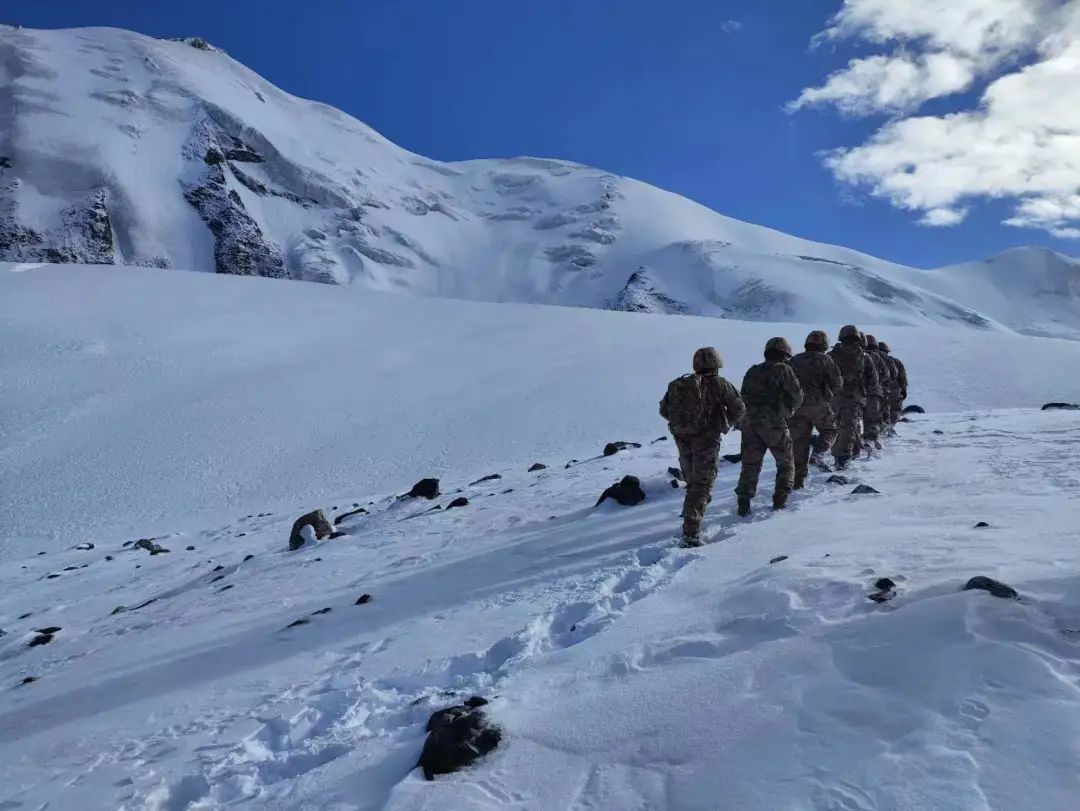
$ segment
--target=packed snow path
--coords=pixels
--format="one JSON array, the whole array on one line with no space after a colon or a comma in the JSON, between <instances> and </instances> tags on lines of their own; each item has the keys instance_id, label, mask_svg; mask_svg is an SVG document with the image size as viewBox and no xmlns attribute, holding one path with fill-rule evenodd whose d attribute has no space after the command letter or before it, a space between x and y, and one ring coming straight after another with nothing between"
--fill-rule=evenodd
<instances>
[{"instance_id":1,"label":"packed snow path","mask_svg":"<svg viewBox=\"0 0 1080 811\"><path fill-rule=\"evenodd\" d=\"M6 764L0 806L150 809L272 808L389 809L912 809L1069 808L1080 787L1074 767L1080 735L1080 550L1077 546L1080 428L1076 413L1018 410L924 417L904 426L881 458L859 464L847 486L828 485L819 473L785 513L760 510L748 521L730 515L736 466L723 467L710 516L712 544L691 552L673 546L681 495L669 483L670 442L534 473L500 469L501 479L463 487L469 506L422 514L431 504L380 498L355 499L372 512L340 523L350 535L289 554L284 546L293 515L251 517L212 531L158 540L172 552L154 556L113 544L6 561L2 571L0 663L0 759ZM491 714L506 732L501 748L471 770L426 784L414 770L429 712L475 692L493 699ZM638 507L592 506L600 490L626 472L642 477L649 499ZM972 575L996 576L1021 592L1017 602L959 589ZM880 606L865 597L882 575L899 581L899 596ZM60 627L49 644L27 647L43 627ZM872 484L881 495L850 496L856 482Z\"/></svg>"}]
</instances>

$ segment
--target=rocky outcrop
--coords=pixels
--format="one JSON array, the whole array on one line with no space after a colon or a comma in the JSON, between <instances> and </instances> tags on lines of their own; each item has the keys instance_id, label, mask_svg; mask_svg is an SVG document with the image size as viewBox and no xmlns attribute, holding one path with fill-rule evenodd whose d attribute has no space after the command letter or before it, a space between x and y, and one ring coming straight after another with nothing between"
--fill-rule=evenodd
<instances>
[{"instance_id":1,"label":"rocky outcrop","mask_svg":"<svg viewBox=\"0 0 1080 811\"><path fill-rule=\"evenodd\" d=\"M316 539L321 540L331 537L334 531L322 510L315 510L302 516L295 521L290 533L289 544L290 551L294 551L304 546L307 541L304 532L305 527L310 527Z\"/></svg>"},{"instance_id":2,"label":"rocky outcrop","mask_svg":"<svg viewBox=\"0 0 1080 811\"><path fill-rule=\"evenodd\" d=\"M501 741L502 733L498 726L494 725L481 708L488 703L485 699L473 697L463 704L438 711L430 717L426 729L428 733L418 764L427 780L433 780L435 776L455 772L471 764L496 748Z\"/></svg>"},{"instance_id":3,"label":"rocky outcrop","mask_svg":"<svg viewBox=\"0 0 1080 811\"><path fill-rule=\"evenodd\" d=\"M626 284L609 305L609 309L623 311L668 314L686 314L692 312L688 306L666 293L647 268L641 267L630 276Z\"/></svg>"}]
</instances>

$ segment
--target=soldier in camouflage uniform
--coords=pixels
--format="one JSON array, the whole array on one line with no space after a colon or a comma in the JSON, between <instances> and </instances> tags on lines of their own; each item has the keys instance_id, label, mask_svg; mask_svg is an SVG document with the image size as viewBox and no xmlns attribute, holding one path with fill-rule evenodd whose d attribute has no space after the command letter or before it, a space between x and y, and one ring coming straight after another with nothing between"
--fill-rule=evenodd
<instances>
[{"instance_id":1,"label":"soldier in camouflage uniform","mask_svg":"<svg viewBox=\"0 0 1080 811\"><path fill-rule=\"evenodd\" d=\"M889 404L889 415L890 423L894 425L899 421L902 413L903 403L907 396L907 378L906 369L901 361L891 354L889 346L884 342L879 342L879 349L892 369L895 383L891 400Z\"/></svg>"},{"instance_id":2,"label":"soldier in camouflage uniform","mask_svg":"<svg viewBox=\"0 0 1080 811\"><path fill-rule=\"evenodd\" d=\"M790 344L781 336L767 341L765 352L765 362L751 367L744 379L741 392L747 411L742 423L742 470L736 490L739 515L748 515L751 509L750 504L756 493L761 469L766 452L771 452L776 462L777 472L773 500L773 509L781 509L785 507L794 482L794 461L791 435L787 422L802 404L803 393L795 373L787 362L792 354Z\"/></svg>"},{"instance_id":3,"label":"soldier in camouflage uniform","mask_svg":"<svg viewBox=\"0 0 1080 811\"><path fill-rule=\"evenodd\" d=\"M717 472L719 448L723 435L743 419L745 408L738 392L731 383L719 375L722 360L716 348L706 347L696 351L693 357L694 374L681 377L670 383L659 408L660 415L667 420L679 452L681 470L687 485L683 509L683 543L687 546L699 546L701 525Z\"/></svg>"},{"instance_id":4,"label":"soldier in camouflage uniform","mask_svg":"<svg viewBox=\"0 0 1080 811\"><path fill-rule=\"evenodd\" d=\"M854 325L845 325L840 332L840 346L830 352L831 357L839 369L843 379L843 387L834 397L833 406L838 422L839 433L832 450L838 468L844 468L857 452L857 442L860 432L859 422L868 392L878 391L877 369L861 347L860 334Z\"/></svg>"},{"instance_id":5,"label":"soldier in camouflage uniform","mask_svg":"<svg viewBox=\"0 0 1080 811\"><path fill-rule=\"evenodd\" d=\"M872 443L879 451L882 447L879 438L885 421L888 408L887 401L890 393L891 375L883 356L878 350L878 343L876 337L872 335L865 335L865 350L876 370L878 382L876 390L868 393L864 415L865 424L864 429L864 438L867 443Z\"/></svg>"},{"instance_id":6,"label":"soldier in camouflage uniform","mask_svg":"<svg viewBox=\"0 0 1080 811\"><path fill-rule=\"evenodd\" d=\"M815 427L818 432L818 441L813 451L816 464L822 464L820 457L830 450L838 435L838 426L832 407L833 397L843 388L843 378L837 366L827 353L829 341L825 332L816 330L809 334L804 344L806 351L791 358L790 365L795 373L803 393L802 405L788 422L792 438L795 470L793 489L802 489L806 481L811 452L811 438Z\"/></svg>"}]
</instances>

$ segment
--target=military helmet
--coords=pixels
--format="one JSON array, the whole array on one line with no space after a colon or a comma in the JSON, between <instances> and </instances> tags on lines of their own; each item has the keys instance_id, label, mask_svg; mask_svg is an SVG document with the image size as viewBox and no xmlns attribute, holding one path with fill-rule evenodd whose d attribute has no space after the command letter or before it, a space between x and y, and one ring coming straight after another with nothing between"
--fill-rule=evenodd
<instances>
[{"instance_id":1,"label":"military helmet","mask_svg":"<svg viewBox=\"0 0 1080 811\"><path fill-rule=\"evenodd\" d=\"M773 337L768 340L765 347L765 352L774 351L782 353L789 357L793 356L792 349L788 341L782 337Z\"/></svg>"},{"instance_id":2,"label":"military helmet","mask_svg":"<svg viewBox=\"0 0 1080 811\"><path fill-rule=\"evenodd\" d=\"M805 341L804 346L807 350L816 349L823 351L828 348L829 340L826 332L821 330L815 330L809 333Z\"/></svg>"},{"instance_id":3,"label":"military helmet","mask_svg":"<svg viewBox=\"0 0 1080 811\"><path fill-rule=\"evenodd\" d=\"M875 336L870 334L866 334L866 345L868 349L873 350L878 349L878 342Z\"/></svg>"},{"instance_id":4,"label":"military helmet","mask_svg":"<svg viewBox=\"0 0 1080 811\"><path fill-rule=\"evenodd\" d=\"M841 328L839 335L839 339L842 344L853 339L857 341L859 336L859 332L856 326L848 324Z\"/></svg>"},{"instance_id":5,"label":"military helmet","mask_svg":"<svg viewBox=\"0 0 1080 811\"><path fill-rule=\"evenodd\" d=\"M723 365L722 359L718 350L712 347L704 347L699 349L694 353L693 360L693 368L695 372L714 371L719 370Z\"/></svg>"},{"instance_id":6,"label":"military helmet","mask_svg":"<svg viewBox=\"0 0 1080 811\"><path fill-rule=\"evenodd\" d=\"M858 333L858 340L859 344L863 349L867 348L867 343L865 334L861 330Z\"/></svg>"},{"instance_id":7,"label":"military helmet","mask_svg":"<svg viewBox=\"0 0 1080 811\"><path fill-rule=\"evenodd\" d=\"M890 353L889 347L887 343L883 341L878 341L878 349L882 352L886 354Z\"/></svg>"}]
</instances>

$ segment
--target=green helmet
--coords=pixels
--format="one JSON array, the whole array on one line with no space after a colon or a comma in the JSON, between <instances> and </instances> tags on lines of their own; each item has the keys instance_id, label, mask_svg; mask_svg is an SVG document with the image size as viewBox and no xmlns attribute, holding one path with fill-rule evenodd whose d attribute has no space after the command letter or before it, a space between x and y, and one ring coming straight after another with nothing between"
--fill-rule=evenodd
<instances>
[{"instance_id":1,"label":"green helmet","mask_svg":"<svg viewBox=\"0 0 1080 811\"><path fill-rule=\"evenodd\" d=\"M878 349L882 352L886 354L890 354L890 349L887 343L883 341L878 341Z\"/></svg>"},{"instance_id":2,"label":"green helmet","mask_svg":"<svg viewBox=\"0 0 1080 811\"><path fill-rule=\"evenodd\" d=\"M815 350L824 351L828 348L829 340L826 332L821 330L815 330L809 333L804 343L804 347L808 350Z\"/></svg>"},{"instance_id":3,"label":"green helmet","mask_svg":"<svg viewBox=\"0 0 1080 811\"><path fill-rule=\"evenodd\" d=\"M877 339L874 335L868 334L866 337L866 347L871 350L875 350L879 347Z\"/></svg>"},{"instance_id":4,"label":"green helmet","mask_svg":"<svg viewBox=\"0 0 1080 811\"><path fill-rule=\"evenodd\" d=\"M792 349L788 341L782 337L773 337L768 340L765 347L765 352L774 351L785 354L788 358L792 356Z\"/></svg>"},{"instance_id":5,"label":"green helmet","mask_svg":"<svg viewBox=\"0 0 1080 811\"><path fill-rule=\"evenodd\" d=\"M841 343L851 342L853 340L858 342L859 332L856 326L848 324L841 328L839 335L839 339Z\"/></svg>"},{"instance_id":6,"label":"green helmet","mask_svg":"<svg viewBox=\"0 0 1080 811\"><path fill-rule=\"evenodd\" d=\"M693 360L693 368L695 372L718 371L723 365L722 359L718 350L712 347L704 347L699 349L694 353Z\"/></svg>"}]
</instances>

